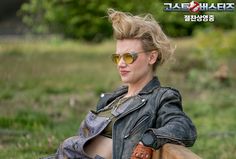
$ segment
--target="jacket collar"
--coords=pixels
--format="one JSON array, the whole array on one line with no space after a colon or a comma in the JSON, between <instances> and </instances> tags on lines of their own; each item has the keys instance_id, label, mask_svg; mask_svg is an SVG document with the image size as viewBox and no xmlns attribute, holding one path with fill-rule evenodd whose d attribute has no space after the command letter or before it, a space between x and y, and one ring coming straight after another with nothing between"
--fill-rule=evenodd
<instances>
[{"instance_id":1,"label":"jacket collar","mask_svg":"<svg viewBox=\"0 0 236 159\"><path fill-rule=\"evenodd\" d=\"M104 107L105 106L111 102L116 98L119 96L120 96L128 92L128 86L122 86L120 87L111 94L107 94L106 97L103 93L103 96L101 96L100 100L97 105L97 110ZM157 77L155 75L152 80L147 84L144 87L139 93L138 95L148 94L152 92L153 92L153 90L159 87L160 87L160 83Z\"/></svg>"},{"instance_id":2,"label":"jacket collar","mask_svg":"<svg viewBox=\"0 0 236 159\"><path fill-rule=\"evenodd\" d=\"M157 76L154 76L152 80L147 84L145 85L143 89L139 92L140 96L142 94L148 94L152 92L153 92L153 90L159 87L160 87L160 83Z\"/></svg>"}]
</instances>

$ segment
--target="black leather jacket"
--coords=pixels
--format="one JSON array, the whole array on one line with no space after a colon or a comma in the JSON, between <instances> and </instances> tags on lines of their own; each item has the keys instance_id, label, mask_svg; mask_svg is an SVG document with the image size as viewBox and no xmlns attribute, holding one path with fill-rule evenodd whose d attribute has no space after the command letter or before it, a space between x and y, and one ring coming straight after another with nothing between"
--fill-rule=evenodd
<instances>
[{"instance_id":1,"label":"black leather jacket","mask_svg":"<svg viewBox=\"0 0 236 159\"><path fill-rule=\"evenodd\" d=\"M180 93L175 89L167 87L161 87L157 77L154 77L139 93L137 97L132 104L127 108L128 110L118 117L116 121L113 126L112 134L113 144L113 159L125 159L130 158L132 152L135 146L141 139L144 133L151 132L155 134L155 140L162 145L168 142L185 145L186 146L192 146L196 139L197 135L195 127L190 119L186 115L183 111L182 106ZM112 93L108 93L102 94L100 99L97 105L97 110L101 109L107 105L117 97L123 94L127 93L127 86L122 86ZM153 147L156 149L159 147Z\"/></svg>"}]
</instances>

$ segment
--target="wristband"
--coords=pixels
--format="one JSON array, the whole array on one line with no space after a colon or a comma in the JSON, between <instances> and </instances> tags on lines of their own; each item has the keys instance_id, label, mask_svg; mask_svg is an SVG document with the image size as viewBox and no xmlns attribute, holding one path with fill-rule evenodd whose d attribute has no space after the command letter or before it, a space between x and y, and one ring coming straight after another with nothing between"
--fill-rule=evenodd
<instances>
[{"instance_id":1,"label":"wristband","mask_svg":"<svg viewBox=\"0 0 236 159\"><path fill-rule=\"evenodd\" d=\"M131 156L131 159L150 159L152 158L152 154L153 152L152 148L144 146L143 144L137 144L137 145L134 150Z\"/></svg>"}]
</instances>

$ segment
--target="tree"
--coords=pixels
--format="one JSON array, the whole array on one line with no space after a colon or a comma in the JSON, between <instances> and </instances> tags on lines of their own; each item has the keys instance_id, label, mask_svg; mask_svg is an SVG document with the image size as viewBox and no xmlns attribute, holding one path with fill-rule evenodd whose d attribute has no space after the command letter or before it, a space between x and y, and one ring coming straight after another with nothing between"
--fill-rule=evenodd
<instances>
[{"instance_id":1,"label":"tree","mask_svg":"<svg viewBox=\"0 0 236 159\"><path fill-rule=\"evenodd\" d=\"M218 27L230 29L235 28L236 25L232 22L235 18L235 14L221 15L222 19L221 17L216 23L198 23L184 22L183 16L187 13L177 12L164 12L163 9L164 9L163 0L156 1L150 0L139 0L141 1L131 0L127 1L123 0L95 0L42 0L31 0L23 5L22 4L21 12L23 16L23 21L30 26L31 26L34 31L41 33L45 33L51 32L62 33L66 37L67 37L97 42L102 40L112 35L112 30L111 26L108 21L106 15L107 8L112 8L126 12L130 12L134 14L147 13L152 13L159 22L165 32L170 36L184 36L191 35L195 29L199 28L203 28L207 26L212 26L216 25ZM212 2L219 2L217 0L211 1Z\"/></svg>"}]
</instances>

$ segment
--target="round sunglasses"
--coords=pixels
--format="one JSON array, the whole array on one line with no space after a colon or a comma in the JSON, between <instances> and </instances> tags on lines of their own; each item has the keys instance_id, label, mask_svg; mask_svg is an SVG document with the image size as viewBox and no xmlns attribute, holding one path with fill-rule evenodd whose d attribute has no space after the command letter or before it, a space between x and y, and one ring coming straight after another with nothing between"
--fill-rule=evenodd
<instances>
[{"instance_id":1,"label":"round sunglasses","mask_svg":"<svg viewBox=\"0 0 236 159\"><path fill-rule=\"evenodd\" d=\"M117 64L118 64L121 59L122 57L124 61L126 64L132 64L137 58L139 53L144 53L149 51L142 51L138 52L132 51L133 52L129 52L121 54L112 54L111 58L114 63Z\"/></svg>"}]
</instances>

